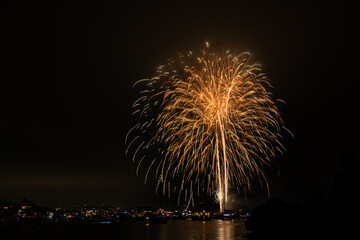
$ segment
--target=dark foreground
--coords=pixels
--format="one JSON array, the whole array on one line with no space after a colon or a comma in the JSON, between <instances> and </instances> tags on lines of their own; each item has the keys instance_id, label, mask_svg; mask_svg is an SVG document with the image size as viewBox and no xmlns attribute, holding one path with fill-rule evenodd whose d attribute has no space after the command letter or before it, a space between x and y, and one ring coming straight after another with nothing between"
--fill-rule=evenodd
<instances>
[{"instance_id":1,"label":"dark foreground","mask_svg":"<svg viewBox=\"0 0 360 240\"><path fill-rule=\"evenodd\" d=\"M114 224L20 224L4 224L0 225L0 239L12 239L61 240L71 240L88 239L86 240L102 239L106 240L111 239L141 240L146 239L163 240L167 239L180 240L186 239L197 240L211 239L216 240L240 240L246 232L245 226L243 220L232 220L228 221L216 220L207 221L175 220L171 220L164 224L147 224L144 222L130 221Z\"/></svg>"}]
</instances>

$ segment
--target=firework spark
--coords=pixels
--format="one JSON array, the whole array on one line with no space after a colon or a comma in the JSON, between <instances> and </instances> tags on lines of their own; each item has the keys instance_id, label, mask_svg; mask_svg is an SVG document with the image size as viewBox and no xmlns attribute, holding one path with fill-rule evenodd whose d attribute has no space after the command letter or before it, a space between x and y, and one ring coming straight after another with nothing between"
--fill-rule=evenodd
<instances>
[{"instance_id":1,"label":"firework spark","mask_svg":"<svg viewBox=\"0 0 360 240\"><path fill-rule=\"evenodd\" d=\"M136 82L134 86L141 86L141 96L133 103L134 113L141 120L129 131L124 142L129 142L127 152L130 148L134 149L133 160L139 161L137 171L151 149L156 149L158 158L151 160L145 176L145 183L150 171L157 159L156 177L158 181L158 187L162 183L164 195L167 190L170 197L170 183L177 176L181 177L181 185L178 191L178 198L180 203L181 192L185 192L185 201L194 202L193 186L204 189L210 194L214 192L220 204L221 213L225 209L230 187L237 187L244 191L250 190L254 178L263 180L267 182L262 170L264 165L269 165L271 159L275 157L275 152L284 150L283 145L277 140L281 135L281 130L286 130L270 91L271 86L266 77L261 71L260 65L250 63L250 53L231 56L230 52L213 51L207 42L207 47L202 52L200 56L195 56L191 51L186 54L179 53L177 58L158 68L156 76L150 79L143 79Z\"/></svg>"}]
</instances>

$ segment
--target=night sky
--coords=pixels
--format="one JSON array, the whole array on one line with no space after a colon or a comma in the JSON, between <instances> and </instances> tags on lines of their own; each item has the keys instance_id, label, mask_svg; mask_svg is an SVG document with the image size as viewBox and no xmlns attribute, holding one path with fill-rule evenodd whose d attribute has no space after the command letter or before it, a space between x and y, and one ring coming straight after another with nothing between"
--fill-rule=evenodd
<instances>
[{"instance_id":1,"label":"night sky","mask_svg":"<svg viewBox=\"0 0 360 240\"><path fill-rule=\"evenodd\" d=\"M124 140L126 132L135 124L131 116L131 105L138 94L130 87L138 79L150 77L154 74L157 66L180 51L201 50L206 40L227 49L252 52L275 87L275 95L288 103L280 108L285 124L295 135L294 139L287 137L284 142L287 152L276 160L269 174L271 195L294 200L300 186L327 195L330 189L334 175L340 170L340 156L351 151L359 160L358 113L360 100L358 92L359 8L352 5L351 1L343 1L318 3L301 1L280 3L269 1L265 4L254 1L245 1L209 3L141 3L134 1L125 4L120 1L13 1L1 7L1 30L0 131L0 199L7 201L18 201L23 197L33 200L37 205L54 206L69 206L79 202L119 204L130 206L154 206L167 201L154 193L155 180L147 185L143 184L144 170L138 178L135 174L136 166L126 154ZM255 189L248 199L256 203L266 198L266 190Z\"/></svg>"}]
</instances>

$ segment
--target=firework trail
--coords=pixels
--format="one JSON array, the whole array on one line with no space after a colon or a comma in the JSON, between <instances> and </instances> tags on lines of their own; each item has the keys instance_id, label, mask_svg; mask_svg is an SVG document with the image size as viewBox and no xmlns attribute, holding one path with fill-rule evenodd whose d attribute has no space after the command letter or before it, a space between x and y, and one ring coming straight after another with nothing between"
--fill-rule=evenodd
<instances>
[{"instance_id":1,"label":"firework trail","mask_svg":"<svg viewBox=\"0 0 360 240\"><path fill-rule=\"evenodd\" d=\"M185 201L194 202L194 188L206 190L210 194L215 193L220 205L220 211L223 212L226 207L227 198L230 187L237 187L240 191L245 192L250 189L254 179L266 180L262 170L263 166L270 164L270 160L275 157L275 152L285 150L283 146L278 140L283 130L290 132L283 126L283 122L270 92L271 86L266 77L261 71L260 65L250 63L250 53L231 56L230 51L213 50L207 42L207 47L201 52L200 56L195 56L191 51L186 54L178 53L178 57L158 67L156 76L150 79L143 79L136 82L133 87L141 87L140 96L133 104L134 112L138 119L138 123L128 132L125 141L128 146L126 152L134 150L133 161L138 161L137 173L142 162L148 162L148 168L145 177L146 182L151 168L156 167L157 189L162 184L163 194L175 192L176 186L172 192L170 185L177 176L181 178L178 191L178 199L180 203L181 193L185 194ZM155 159L143 160L149 158L145 155L158 155ZM148 154L155 150L157 154Z\"/></svg>"}]
</instances>

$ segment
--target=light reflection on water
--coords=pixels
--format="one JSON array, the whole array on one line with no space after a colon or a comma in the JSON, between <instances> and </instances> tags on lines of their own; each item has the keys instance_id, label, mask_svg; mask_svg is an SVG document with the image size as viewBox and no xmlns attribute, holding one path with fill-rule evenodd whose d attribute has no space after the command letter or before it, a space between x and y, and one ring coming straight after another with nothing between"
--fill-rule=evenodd
<instances>
[{"instance_id":1,"label":"light reflection on water","mask_svg":"<svg viewBox=\"0 0 360 240\"><path fill-rule=\"evenodd\" d=\"M161 240L170 239L181 240L179 239L198 240L212 239L217 240L238 240L243 239L242 237L246 232L245 226L243 221L237 220L227 221L217 220L213 220L204 222L198 221L180 220L170 221L166 224L158 225L149 225L147 228L147 239L157 239Z\"/></svg>"},{"instance_id":2,"label":"light reflection on water","mask_svg":"<svg viewBox=\"0 0 360 240\"><path fill-rule=\"evenodd\" d=\"M25 240L33 239L40 240L77 240L81 239L92 240L107 240L111 239L118 240L169 240L167 239L176 240L243 240L242 236L247 232L243 221L239 220L226 221L218 220L213 220L204 222L200 221L193 221L189 220L170 220L165 224L147 224L144 222L139 222L134 220L121 222L114 224L49 224L0 224L0 239L10 239L14 240L18 239Z\"/></svg>"}]
</instances>

